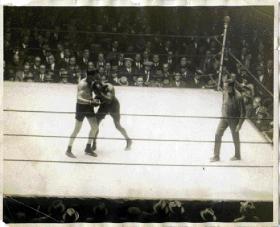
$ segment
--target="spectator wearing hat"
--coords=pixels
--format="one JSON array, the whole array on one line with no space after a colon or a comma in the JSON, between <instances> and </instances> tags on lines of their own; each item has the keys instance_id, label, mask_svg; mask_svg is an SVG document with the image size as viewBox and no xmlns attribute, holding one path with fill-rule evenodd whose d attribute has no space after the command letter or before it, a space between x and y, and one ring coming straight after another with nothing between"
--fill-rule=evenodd
<instances>
[{"instance_id":1,"label":"spectator wearing hat","mask_svg":"<svg viewBox=\"0 0 280 227\"><path fill-rule=\"evenodd\" d=\"M34 79L33 76L32 72L30 70L30 66L29 64L25 64L23 68L23 70L21 70L17 71L15 77L15 81L28 81L26 80L31 81Z\"/></svg>"},{"instance_id":2,"label":"spectator wearing hat","mask_svg":"<svg viewBox=\"0 0 280 227\"><path fill-rule=\"evenodd\" d=\"M112 69L111 77L109 78L109 82L114 86L119 86L120 84L118 74L117 66L113 66Z\"/></svg>"},{"instance_id":3,"label":"spectator wearing hat","mask_svg":"<svg viewBox=\"0 0 280 227\"><path fill-rule=\"evenodd\" d=\"M119 75L121 76L125 76L128 80L129 84L134 84L136 79L135 77L136 75L135 70L132 66L133 59L131 58L126 58L124 59L125 61L125 66L120 70Z\"/></svg>"},{"instance_id":4,"label":"spectator wearing hat","mask_svg":"<svg viewBox=\"0 0 280 227\"><path fill-rule=\"evenodd\" d=\"M241 158L240 149L240 145L239 132L243 123L245 119L246 114L245 109L243 98L239 92L235 88L235 81L231 80L225 80L224 83L223 99L222 110L222 117L220 120L215 136L214 155L210 161L213 162L220 160L220 154L221 140L225 130L229 127L233 138L235 149L235 155L230 159L233 161L240 160Z\"/></svg>"}]
</instances>

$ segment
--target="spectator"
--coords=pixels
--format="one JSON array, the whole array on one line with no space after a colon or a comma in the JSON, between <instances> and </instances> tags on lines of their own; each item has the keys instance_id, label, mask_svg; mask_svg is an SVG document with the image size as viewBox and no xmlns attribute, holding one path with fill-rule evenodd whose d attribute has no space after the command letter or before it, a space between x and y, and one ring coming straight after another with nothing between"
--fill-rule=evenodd
<instances>
[{"instance_id":1,"label":"spectator","mask_svg":"<svg viewBox=\"0 0 280 227\"><path fill-rule=\"evenodd\" d=\"M27 64L25 64L22 72L21 70L20 70L16 72L15 81L24 81L28 80L29 81L33 81L33 75L30 71L30 66Z\"/></svg>"},{"instance_id":2,"label":"spectator","mask_svg":"<svg viewBox=\"0 0 280 227\"><path fill-rule=\"evenodd\" d=\"M92 213L93 217L87 218L86 221L89 222L104 222L106 221L106 217L108 217L109 212L107 208L105 203L104 202L100 202L97 206L94 206L92 211L94 212Z\"/></svg>"},{"instance_id":3,"label":"spectator","mask_svg":"<svg viewBox=\"0 0 280 227\"><path fill-rule=\"evenodd\" d=\"M263 83L266 87L268 90L273 91L273 62L272 60L268 60L267 63L265 71L265 77Z\"/></svg>"},{"instance_id":4,"label":"spectator","mask_svg":"<svg viewBox=\"0 0 280 227\"><path fill-rule=\"evenodd\" d=\"M125 76L121 76L119 80L120 85L123 86L128 86L129 85L128 80Z\"/></svg>"},{"instance_id":5,"label":"spectator","mask_svg":"<svg viewBox=\"0 0 280 227\"><path fill-rule=\"evenodd\" d=\"M172 86L178 88L182 88L186 87L186 85L184 81L182 81L182 77L180 73L176 72L178 73L175 73L174 78L174 82L173 80Z\"/></svg>"},{"instance_id":6,"label":"spectator","mask_svg":"<svg viewBox=\"0 0 280 227\"><path fill-rule=\"evenodd\" d=\"M63 222L66 223L70 223L77 222L79 218L79 213L73 208L68 208L65 212L62 217L63 217Z\"/></svg>"},{"instance_id":7,"label":"spectator","mask_svg":"<svg viewBox=\"0 0 280 227\"><path fill-rule=\"evenodd\" d=\"M150 69L154 72L156 72L156 71L161 69L162 67L161 62L160 64L160 59L158 54L154 54L153 57L153 62L152 69Z\"/></svg>"},{"instance_id":8,"label":"spectator","mask_svg":"<svg viewBox=\"0 0 280 227\"><path fill-rule=\"evenodd\" d=\"M54 76L55 81L57 81L58 80L59 68L58 64L56 63L54 55L50 55L48 59L47 71L52 71Z\"/></svg>"},{"instance_id":9,"label":"spectator","mask_svg":"<svg viewBox=\"0 0 280 227\"><path fill-rule=\"evenodd\" d=\"M125 76L128 80L129 84L134 84L136 79L135 76L136 76L135 74L135 70L132 66L133 59L129 58L125 58L125 67L118 73L122 76Z\"/></svg>"},{"instance_id":10,"label":"spectator","mask_svg":"<svg viewBox=\"0 0 280 227\"><path fill-rule=\"evenodd\" d=\"M136 81L135 84L135 86L139 87L143 87L144 85L144 78L141 76L139 76Z\"/></svg>"},{"instance_id":11,"label":"spectator","mask_svg":"<svg viewBox=\"0 0 280 227\"><path fill-rule=\"evenodd\" d=\"M105 67L105 63L104 54L103 53L99 53L98 56L98 58L96 64L96 68L99 69L101 67Z\"/></svg>"},{"instance_id":12,"label":"spectator","mask_svg":"<svg viewBox=\"0 0 280 227\"><path fill-rule=\"evenodd\" d=\"M143 64L141 62L141 54L137 53L135 56L134 66L136 74L138 74L143 68Z\"/></svg>"},{"instance_id":13,"label":"spectator","mask_svg":"<svg viewBox=\"0 0 280 227\"><path fill-rule=\"evenodd\" d=\"M71 52L69 48L65 48L63 52L63 57L60 61L59 64L61 68L67 68L69 64L71 55Z\"/></svg>"},{"instance_id":14,"label":"spectator","mask_svg":"<svg viewBox=\"0 0 280 227\"><path fill-rule=\"evenodd\" d=\"M138 74L144 77L144 81L145 85L148 85L150 83L150 79L153 77L152 74L151 70L153 63L154 62L147 61L149 62L144 62L144 67L143 71L142 71Z\"/></svg>"},{"instance_id":15,"label":"spectator","mask_svg":"<svg viewBox=\"0 0 280 227\"><path fill-rule=\"evenodd\" d=\"M235 219L234 218L234 222L259 222L261 221L259 217L256 214L256 210L255 206L253 202L245 201L247 202L240 202L240 214L241 216Z\"/></svg>"},{"instance_id":16,"label":"spectator","mask_svg":"<svg viewBox=\"0 0 280 227\"><path fill-rule=\"evenodd\" d=\"M216 217L213 209L211 208L207 208L201 211L200 212L200 216L204 222L215 222L217 221L217 217Z\"/></svg>"},{"instance_id":17,"label":"spectator","mask_svg":"<svg viewBox=\"0 0 280 227\"><path fill-rule=\"evenodd\" d=\"M59 82L62 83L68 83L69 81L68 82L69 78L68 72L65 68L61 68L59 74L60 75L59 79L60 77Z\"/></svg>"},{"instance_id":18,"label":"spectator","mask_svg":"<svg viewBox=\"0 0 280 227\"><path fill-rule=\"evenodd\" d=\"M119 53L117 61L117 65L120 71L121 69L122 71L122 69L124 66L124 54L123 53Z\"/></svg>"},{"instance_id":19,"label":"spectator","mask_svg":"<svg viewBox=\"0 0 280 227\"><path fill-rule=\"evenodd\" d=\"M41 66L40 64L39 71L39 72L35 74L34 75L34 81L37 82L45 82L47 75L46 70L46 66L42 64Z\"/></svg>"},{"instance_id":20,"label":"spectator","mask_svg":"<svg viewBox=\"0 0 280 227\"><path fill-rule=\"evenodd\" d=\"M82 56L82 57L79 62L79 64L81 68L81 70L86 70L89 62L90 60L90 53L89 49L84 49Z\"/></svg>"},{"instance_id":21,"label":"spectator","mask_svg":"<svg viewBox=\"0 0 280 227\"><path fill-rule=\"evenodd\" d=\"M38 56L37 55L34 59L34 63L31 68L31 69L34 75L35 74L39 72L39 70L41 63L41 58Z\"/></svg>"}]
</instances>

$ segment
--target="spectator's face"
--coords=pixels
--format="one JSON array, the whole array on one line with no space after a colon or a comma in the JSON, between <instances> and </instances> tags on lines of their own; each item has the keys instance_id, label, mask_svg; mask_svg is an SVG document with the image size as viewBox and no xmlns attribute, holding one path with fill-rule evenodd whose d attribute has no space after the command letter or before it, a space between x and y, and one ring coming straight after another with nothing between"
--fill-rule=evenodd
<instances>
[{"instance_id":1,"label":"spectator's face","mask_svg":"<svg viewBox=\"0 0 280 227\"><path fill-rule=\"evenodd\" d=\"M76 63L76 58L75 57L71 57L69 63L71 65L75 65Z\"/></svg>"},{"instance_id":2,"label":"spectator's face","mask_svg":"<svg viewBox=\"0 0 280 227\"><path fill-rule=\"evenodd\" d=\"M148 58L149 54L146 50L143 54L144 59L145 58Z\"/></svg>"},{"instance_id":3,"label":"spectator's face","mask_svg":"<svg viewBox=\"0 0 280 227\"><path fill-rule=\"evenodd\" d=\"M99 61L103 61L104 60L104 56L101 52L99 55L98 53L98 59Z\"/></svg>"},{"instance_id":4,"label":"spectator's face","mask_svg":"<svg viewBox=\"0 0 280 227\"><path fill-rule=\"evenodd\" d=\"M111 64L110 63L106 63L105 67L107 71L110 71L111 69Z\"/></svg>"},{"instance_id":5,"label":"spectator's face","mask_svg":"<svg viewBox=\"0 0 280 227\"><path fill-rule=\"evenodd\" d=\"M272 60L268 60L267 65L267 66L270 70L273 66L273 61Z\"/></svg>"},{"instance_id":6,"label":"spectator's face","mask_svg":"<svg viewBox=\"0 0 280 227\"><path fill-rule=\"evenodd\" d=\"M181 76L178 74L176 74L175 77L175 81L179 82L180 80L181 82Z\"/></svg>"},{"instance_id":7,"label":"spectator's face","mask_svg":"<svg viewBox=\"0 0 280 227\"><path fill-rule=\"evenodd\" d=\"M135 57L135 61L140 62L141 60L141 55L140 54L136 54Z\"/></svg>"},{"instance_id":8,"label":"spectator's face","mask_svg":"<svg viewBox=\"0 0 280 227\"><path fill-rule=\"evenodd\" d=\"M14 55L14 57L13 58L15 63L18 63L20 59L18 55Z\"/></svg>"},{"instance_id":9,"label":"spectator's face","mask_svg":"<svg viewBox=\"0 0 280 227\"><path fill-rule=\"evenodd\" d=\"M54 56L52 55L50 55L49 58L49 63L52 64L55 62Z\"/></svg>"},{"instance_id":10,"label":"spectator's face","mask_svg":"<svg viewBox=\"0 0 280 227\"><path fill-rule=\"evenodd\" d=\"M159 61L159 56L158 55L154 55L153 58L153 62L158 63Z\"/></svg>"},{"instance_id":11,"label":"spectator's face","mask_svg":"<svg viewBox=\"0 0 280 227\"><path fill-rule=\"evenodd\" d=\"M130 68L132 64L130 60L126 60L125 62L125 66L128 68Z\"/></svg>"},{"instance_id":12,"label":"spectator's face","mask_svg":"<svg viewBox=\"0 0 280 227\"><path fill-rule=\"evenodd\" d=\"M119 57L119 61L123 61L124 59L124 54L120 54Z\"/></svg>"},{"instance_id":13,"label":"spectator's face","mask_svg":"<svg viewBox=\"0 0 280 227\"><path fill-rule=\"evenodd\" d=\"M187 65L187 61L186 58L181 58L180 63L181 67L185 67Z\"/></svg>"},{"instance_id":14,"label":"spectator's face","mask_svg":"<svg viewBox=\"0 0 280 227\"><path fill-rule=\"evenodd\" d=\"M41 58L39 57L35 57L35 65L38 66L41 64Z\"/></svg>"},{"instance_id":15,"label":"spectator's face","mask_svg":"<svg viewBox=\"0 0 280 227\"><path fill-rule=\"evenodd\" d=\"M137 80L137 86L143 86L144 82L143 78L141 77L140 76Z\"/></svg>"},{"instance_id":16,"label":"spectator's face","mask_svg":"<svg viewBox=\"0 0 280 227\"><path fill-rule=\"evenodd\" d=\"M112 47L117 49L119 45L118 41L114 41L112 46L114 46Z\"/></svg>"},{"instance_id":17,"label":"spectator's face","mask_svg":"<svg viewBox=\"0 0 280 227\"><path fill-rule=\"evenodd\" d=\"M57 44L57 48L61 53L63 51L63 47L62 44Z\"/></svg>"},{"instance_id":18,"label":"spectator's face","mask_svg":"<svg viewBox=\"0 0 280 227\"><path fill-rule=\"evenodd\" d=\"M169 67L167 66L169 65L165 64L163 66L163 72L168 72Z\"/></svg>"},{"instance_id":19,"label":"spectator's face","mask_svg":"<svg viewBox=\"0 0 280 227\"><path fill-rule=\"evenodd\" d=\"M65 49L64 52L65 57L68 58L70 57L70 53L71 54L69 49Z\"/></svg>"},{"instance_id":20,"label":"spectator's face","mask_svg":"<svg viewBox=\"0 0 280 227\"><path fill-rule=\"evenodd\" d=\"M41 65L39 69L40 73L43 74L46 72L46 68L45 65Z\"/></svg>"},{"instance_id":21,"label":"spectator's face","mask_svg":"<svg viewBox=\"0 0 280 227\"><path fill-rule=\"evenodd\" d=\"M24 68L24 73L29 73L30 67L29 65L25 65Z\"/></svg>"},{"instance_id":22,"label":"spectator's face","mask_svg":"<svg viewBox=\"0 0 280 227\"><path fill-rule=\"evenodd\" d=\"M164 79L163 82L164 85L169 85L170 81L168 79Z\"/></svg>"},{"instance_id":23,"label":"spectator's face","mask_svg":"<svg viewBox=\"0 0 280 227\"><path fill-rule=\"evenodd\" d=\"M95 66L94 68L94 63L92 62L88 62L88 70L90 71L94 70Z\"/></svg>"},{"instance_id":24,"label":"spectator's face","mask_svg":"<svg viewBox=\"0 0 280 227\"><path fill-rule=\"evenodd\" d=\"M89 58L90 53L88 49L85 49L83 53L83 57L85 58Z\"/></svg>"},{"instance_id":25,"label":"spectator's face","mask_svg":"<svg viewBox=\"0 0 280 227\"><path fill-rule=\"evenodd\" d=\"M259 107L261 103L261 99L257 98L256 97L253 101L253 107L255 108Z\"/></svg>"}]
</instances>

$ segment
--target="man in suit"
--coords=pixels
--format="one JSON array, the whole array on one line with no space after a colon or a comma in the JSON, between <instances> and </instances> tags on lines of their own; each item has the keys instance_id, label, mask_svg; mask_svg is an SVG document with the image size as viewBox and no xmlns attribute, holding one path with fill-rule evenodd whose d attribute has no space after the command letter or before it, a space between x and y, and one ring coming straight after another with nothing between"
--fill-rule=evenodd
<instances>
[{"instance_id":1,"label":"man in suit","mask_svg":"<svg viewBox=\"0 0 280 227\"><path fill-rule=\"evenodd\" d=\"M133 67L132 66L133 59L129 58L125 58L124 61L125 59L125 66L120 72L120 76L124 76L129 79L128 80L129 84L134 84L136 79L135 77L136 75L135 76L135 71Z\"/></svg>"},{"instance_id":2,"label":"man in suit","mask_svg":"<svg viewBox=\"0 0 280 227\"><path fill-rule=\"evenodd\" d=\"M49 58L49 63L47 65L47 71L49 71L53 72L53 77L54 81L58 81L59 73L59 69L60 71L58 64L57 65L56 60L54 56L55 55L50 55Z\"/></svg>"},{"instance_id":3,"label":"man in suit","mask_svg":"<svg viewBox=\"0 0 280 227\"><path fill-rule=\"evenodd\" d=\"M40 64L39 71L39 72L34 75L34 82L45 82L47 75L46 71L46 67L43 63L41 66Z\"/></svg>"},{"instance_id":4,"label":"man in suit","mask_svg":"<svg viewBox=\"0 0 280 227\"><path fill-rule=\"evenodd\" d=\"M211 162L215 162L220 160L220 154L221 140L225 130L229 127L233 138L235 149L235 155L231 159L232 161L241 160L239 132L244 121L245 120L246 112L244 103L243 98L239 92L235 88L235 81L231 79L224 80L224 84L222 111L222 117L220 120L218 127L216 131L215 137L214 156L210 160Z\"/></svg>"},{"instance_id":5,"label":"man in suit","mask_svg":"<svg viewBox=\"0 0 280 227\"><path fill-rule=\"evenodd\" d=\"M140 72L143 68L143 64L141 62L141 54L137 53L136 53L134 61L134 65L136 73Z\"/></svg>"},{"instance_id":6,"label":"man in suit","mask_svg":"<svg viewBox=\"0 0 280 227\"><path fill-rule=\"evenodd\" d=\"M172 81L171 85L173 86L171 87L180 88L185 88L186 86L185 82L182 80L182 76L181 75L178 71L177 73L175 73L174 77L174 81Z\"/></svg>"},{"instance_id":7,"label":"man in suit","mask_svg":"<svg viewBox=\"0 0 280 227\"><path fill-rule=\"evenodd\" d=\"M158 70L160 70L162 66L161 67L160 59L158 54L154 54L153 56L153 60L152 71L155 72Z\"/></svg>"}]
</instances>

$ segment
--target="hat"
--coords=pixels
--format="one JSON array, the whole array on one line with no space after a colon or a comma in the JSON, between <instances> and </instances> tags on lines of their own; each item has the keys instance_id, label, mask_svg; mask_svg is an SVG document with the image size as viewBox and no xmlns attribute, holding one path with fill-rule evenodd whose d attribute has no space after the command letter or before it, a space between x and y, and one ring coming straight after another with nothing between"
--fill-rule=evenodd
<instances>
[{"instance_id":1,"label":"hat","mask_svg":"<svg viewBox=\"0 0 280 227\"><path fill-rule=\"evenodd\" d=\"M125 61L129 61L132 62L135 61L131 58L124 58Z\"/></svg>"},{"instance_id":2,"label":"hat","mask_svg":"<svg viewBox=\"0 0 280 227\"><path fill-rule=\"evenodd\" d=\"M144 61L144 66L152 66L153 64L154 63L150 61L146 61L145 63Z\"/></svg>"}]
</instances>

